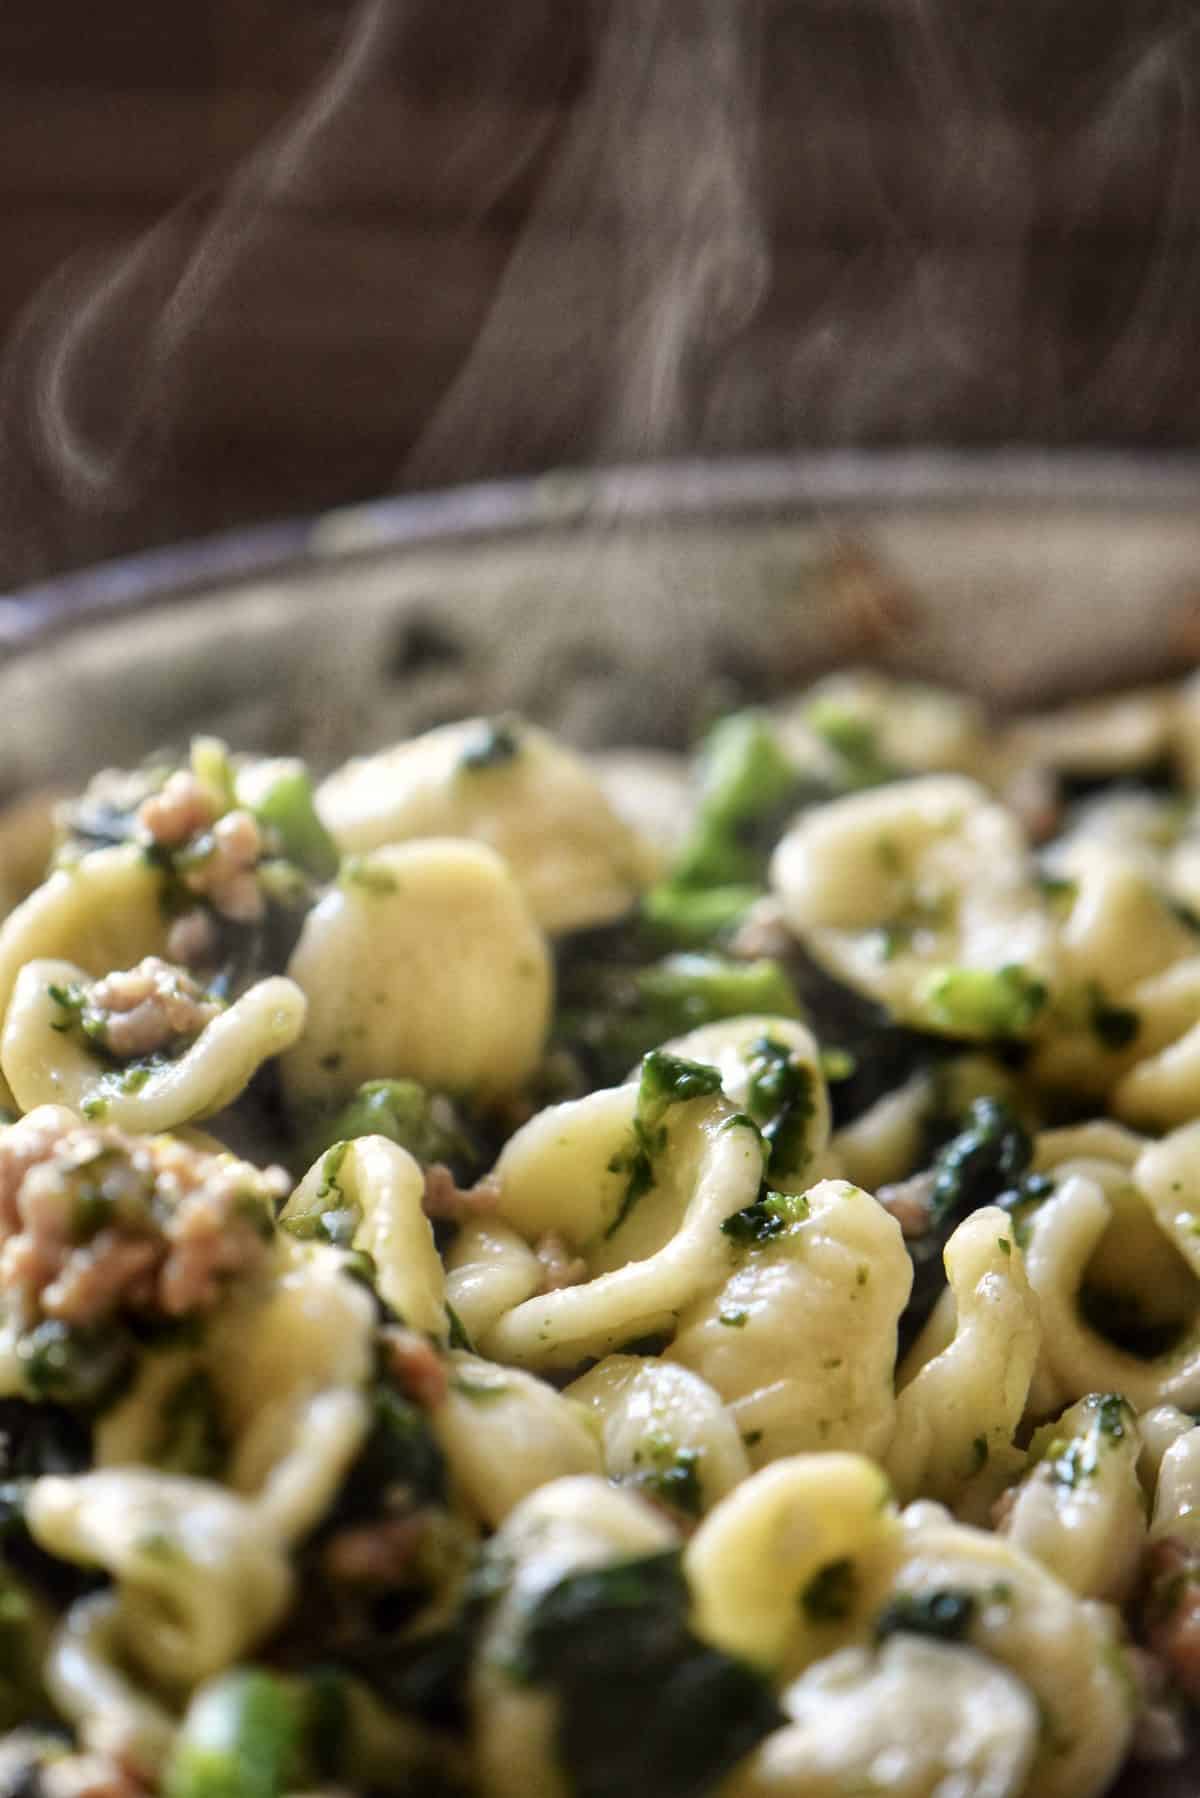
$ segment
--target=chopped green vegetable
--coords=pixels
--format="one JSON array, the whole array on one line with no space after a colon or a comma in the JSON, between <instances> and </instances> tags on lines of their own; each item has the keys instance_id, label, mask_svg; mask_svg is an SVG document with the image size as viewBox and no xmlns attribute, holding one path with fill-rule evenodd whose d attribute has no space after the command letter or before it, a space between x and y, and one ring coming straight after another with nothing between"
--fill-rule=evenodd
<instances>
[{"instance_id":1,"label":"chopped green vegetable","mask_svg":"<svg viewBox=\"0 0 1200 1798\"><path fill-rule=\"evenodd\" d=\"M190 1702L170 1755L163 1784L164 1798L284 1798L301 1744L302 1713L298 1696L292 1688L273 1675L255 1668L224 1673L200 1687Z\"/></svg>"},{"instance_id":2,"label":"chopped green vegetable","mask_svg":"<svg viewBox=\"0 0 1200 1798\"><path fill-rule=\"evenodd\" d=\"M922 1007L926 1018L933 1027L972 1038L999 1039L1019 1038L1027 1034L1047 1003L1048 993L1045 983L1014 963L995 971L964 967L947 967L935 973L923 988Z\"/></svg>"},{"instance_id":3,"label":"chopped green vegetable","mask_svg":"<svg viewBox=\"0 0 1200 1798\"><path fill-rule=\"evenodd\" d=\"M339 878L343 883L354 886L375 897L386 897L394 894L399 890L396 878L387 868L367 855L355 855L347 858L341 865Z\"/></svg>"},{"instance_id":4,"label":"chopped green vegetable","mask_svg":"<svg viewBox=\"0 0 1200 1798\"><path fill-rule=\"evenodd\" d=\"M40 1689L39 1672L44 1658L48 1635L48 1623L39 1603L8 1568L0 1566L0 1730L9 1731L29 1723L31 1717L46 1713L46 1701Z\"/></svg>"},{"instance_id":5,"label":"chopped green vegetable","mask_svg":"<svg viewBox=\"0 0 1200 1798\"><path fill-rule=\"evenodd\" d=\"M336 1115L318 1125L308 1139L305 1158L310 1164L323 1151L330 1153L340 1144L343 1153L348 1142L369 1135L381 1135L409 1151L423 1165L443 1161L461 1170L475 1167L478 1156L450 1100L409 1079L374 1080L361 1085Z\"/></svg>"},{"instance_id":6,"label":"chopped green vegetable","mask_svg":"<svg viewBox=\"0 0 1200 1798\"><path fill-rule=\"evenodd\" d=\"M641 911L647 925L664 936L684 944L700 946L708 944L732 931L764 892L762 886L746 883L732 883L692 888L673 878L658 884L642 895Z\"/></svg>"},{"instance_id":7,"label":"chopped green vegetable","mask_svg":"<svg viewBox=\"0 0 1200 1798\"><path fill-rule=\"evenodd\" d=\"M373 1390L373 1421L368 1437L342 1489L336 1508L339 1521L354 1521L375 1515L390 1495L402 1490L414 1504L444 1505L447 1488L445 1459L424 1410L381 1382Z\"/></svg>"},{"instance_id":8,"label":"chopped green vegetable","mask_svg":"<svg viewBox=\"0 0 1200 1798\"><path fill-rule=\"evenodd\" d=\"M216 1390L209 1375L202 1370L197 1370L184 1378L168 1395L162 1407L160 1432L157 1441L147 1452L147 1460L164 1471L209 1479L219 1477L228 1456L229 1442L222 1420Z\"/></svg>"},{"instance_id":9,"label":"chopped green vegetable","mask_svg":"<svg viewBox=\"0 0 1200 1798\"><path fill-rule=\"evenodd\" d=\"M1018 1184L1031 1186L1043 1176L1023 1176L1033 1153L1032 1139L1005 1102L988 1096L974 1099L958 1132L938 1151L931 1168L930 1227L923 1235L905 1241L914 1269L912 1292L900 1324L901 1352L912 1340L945 1289L943 1251L948 1237L963 1217L984 1206L997 1203L1014 1207L1014 1234L1021 1245L1020 1213L1015 1210Z\"/></svg>"},{"instance_id":10,"label":"chopped green vegetable","mask_svg":"<svg viewBox=\"0 0 1200 1798\"><path fill-rule=\"evenodd\" d=\"M227 745L218 738L207 736L194 737L190 747L190 770L204 790L216 815L221 816L236 805L235 777Z\"/></svg>"},{"instance_id":11,"label":"chopped green vegetable","mask_svg":"<svg viewBox=\"0 0 1200 1798\"><path fill-rule=\"evenodd\" d=\"M634 1457L636 1461L646 1459L652 1464L638 1474L637 1484L652 1491L657 1497L691 1517L700 1517L703 1507L703 1495L700 1477L700 1451L690 1448L678 1448L668 1437L654 1436L647 1440L644 1452Z\"/></svg>"},{"instance_id":12,"label":"chopped green vegetable","mask_svg":"<svg viewBox=\"0 0 1200 1798\"><path fill-rule=\"evenodd\" d=\"M605 1233L608 1238L617 1233L636 1205L655 1184L653 1159L666 1145L666 1129L662 1121L671 1106L721 1091L721 1079L718 1069L657 1050L646 1056L643 1063L630 1145L613 1158L608 1171L628 1174L627 1184L617 1212Z\"/></svg>"},{"instance_id":13,"label":"chopped green vegetable","mask_svg":"<svg viewBox=\"0 0 1200 1798\"><path fill-rule=\"evenodd\" d=\"M750 710L731 714L712 728L699 751L700 791L696 817L687 840L672 869L672 881L687 887L713 888L757 881L765 863L765 853L754 842L756 827L773 818L794 794L798 783L793 766L780 747L770 722L763 714Z\"/></svg>"},{"instance_id":14,"label":"chopped green vegetable","mask_svg":"<svg viewBox=\"0 0 1200 1798\"><path fill-rule=\"evenodd\" d=\"M896 778L898 771L882 754L878 746L876 727L871 721L834 699L820 697L808 704L803 720L837 755L843 780L849 788L858 789L881 784ZM894 853L895 845L886 844Z\"/></svg>"},{"instance_id":15,"label":"chopped green vegetable","mask_svg":"<svg viewBox=\"0 0 1200 1798\"><path fill-rule=\"evenodd\" d=\"M616 1083L654 1047L712 1021L751 1014L794 1017L798 1009L789 978L780 964L767 959L747 962L712 953L677 953L639 968L595 962L569 964L564 971L557 1033L561 1040L579 1053L600 1083Z\"/></svg>"},{"instance_id":16,"label":"chopped green vegetable","mask_svg":"<svg viewBox=\"0 0 1200 1798\"><path fill-rule=\"evenodd\" d=\"M810 1158L808 1136L815 1105L812 1071L794 1059L790 1045L764 1036L751 1045L748 1055L749 1079L748 1100L750 1112L769 1148L767 1168L778 1176L800 1172Z\"/></svg>"},{"instance_id":17,"label":"chopped green vegetable","mask_svg":"<svg viewBox=\"0 0 1200 1798\"><path fill-rule=\"evenodd\" d=\"M255 771L260 777L250 787L250 805L259 823L273 833L283 858L320 881L331 880L338 871L339 851L317 812L311 777L304 763L294 759L279 759Z\"/></svg>"},{"instance_id":18,"label":"chopped green vegetable","mask_svg":"<svg viewBox=\"0 0 1200 1798\"><path fill-rule=\"evenodd\" d=\"M44 1320L16 1340L16 1356L27 1385L32 1395L87 1409L99 1408L111 1400L127 1378L131 1363L131 1345L122 1331L113 1327L75 1328L57 1320Z\"/></svg>"},{"instance_id":19,"label":"chopped green vegetable","mask_svg":"<svg viewBox=\"0 0 1200 1798\"><path fill-rule=\"evenodd\" d=\"M447 1299L445 1306L448 1323L449 1348L473 1353L474 1349L471 1339L456 1310Z\"/></svg>"},{"instance_id":20,"label":"chopped green vegetable","mask_svg":"<svg viewBox=\"0 0 1200 1798\"><path fill-rule=\"evenodd\" d=\"M815 1623L843 1622L851 1613L857 1598L858 1579L853 1559L845 1557L830 1562L819 1570L807 1584L800 1595L800 1603L808 1620Z\"/></svg>"},{"instance_id":21,"label":"chopped green vegetable","mask_svg":"<svg viewBox=\"0 0 1200 1798\"><path fill-rule=\"evenodd\" d=\"M459 767L463 772L472 773L504 766L514 761L520 753L522 745L517 722L511 719L498 718L485 720L476 736L463 751L459 760Z\"/></svg>"},{"instance_id":22,"label":"chopped green vegetable","mask_svg":"<svg viewBox=\"0 0 1200 1798\"><path fill-rule=\"evenodd\" d=\"M951 1218L956 1219L993 1202L1024 1172L1032 1156L1032 1139L1004 1102L987 1096L975 1099L969 1107L963 1129L941 1149L933 1164L932 1214L936 1224Z\"/></svg>"},{"instance_id":23,"label":"chopped green vegetable","mask_svg":"<svg viewBox=\"0 0 1200 1798\"><path fill-rule=\"evenodd\" d=\"M766 1681L750 1667L703 1644L688 1628L690 1596L676 1550L658 1555L568 1575L540 1596L527 1615L515 1678L551 1691L557 1702L557 1748L575 1798L613 1798L614 1794L654 1793L654 1798L699 1798L719 1788L727 1772L778 1724L780 1716Z\"/></svg>"},{"instance_id":24,"label":"chopped green vegetable","mask_svg":"<svg viewBox=\"0 0 1200 1798\"><path fill-rule=\"evenodd\" d=\"M720 1229L738 1245L760 1246L810 1216L808 1199L803 1195L781 1193L768 1188L763 1191L755 1202L723 1220Z\"/></svg>"}]
</instances>

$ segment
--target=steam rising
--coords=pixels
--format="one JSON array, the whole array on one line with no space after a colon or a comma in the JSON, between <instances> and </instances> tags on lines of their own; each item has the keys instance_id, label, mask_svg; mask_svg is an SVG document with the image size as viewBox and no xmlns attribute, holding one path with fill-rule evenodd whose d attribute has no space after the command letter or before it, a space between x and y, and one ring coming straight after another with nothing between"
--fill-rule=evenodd
<instances>
[{"instance_id":1,"label":"steam rising","mask_svg":"<svg viewBox=\"0 0 1200 1798\"><path fill-rule=\"evenodd\" d=\"M753 0L701 0L686 9L668 0L614 0L600 45L593 85L506 274L493 310L451 394L408 467L421 480L455 479L467 454L473 465L495 469L558 460L576 432L574 461L608 460L691 449L709 438L704 402L720 350L755 316L770 270L758 181L757 58L760 20Z\"/></svg>"},{"instance_id":2,"label":"steam rising","mask_svg":"<svg viewBox=\"0 0 1200 1798\"><path fill-rule=\"evenodd\" d=\"M592 22L589 71L474 343L463 342L451 387L410 448L402 438L365 478L376 488L641 457L929 438L990 441L1195 432L1200 400L1177 382L1200 297L1200 249L1192 218L1200 171L1193 85L1200 31L1191 8L1160 0L1089 9L1053 0L1031 10L971 0L578 0ZM297 215L338 214L341 194L363 176L363 100L406 55L415 25L477 35L489 64L488 106L502 109L525 62L561 28L556 7L535 1L490 10L419 0L360 0L328 69L302 105L214 195L200 195L104 263L67 267L36 297L7 348L0 388L0 528L29 544L18 577L110 548L124 516L143 534L170 534L170 469L213 371L212 317L223 307L266 307L264 271L291 270ZM490 158L485 106L462 122L461 156L476 196L457 216L464 241L546 141L545 122L513 152ZM422 309L432 318L452 296L431 287Z\"/></svg>"}]
</instances>

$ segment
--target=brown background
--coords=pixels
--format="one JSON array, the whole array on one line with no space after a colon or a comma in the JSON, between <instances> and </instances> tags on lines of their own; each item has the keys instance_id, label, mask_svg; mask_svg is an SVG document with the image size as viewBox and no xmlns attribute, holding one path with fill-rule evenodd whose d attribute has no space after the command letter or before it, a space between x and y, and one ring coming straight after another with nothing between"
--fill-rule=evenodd
<instances>
[{"instance_id":1,"label":"brown background","mask_svg":"<svg viewBox=\"0 0 1200 1798\"><path fill-rule=\"evenodd\" d=\"M3 0L0 32L0 586L150 542L419 483L622 455L908 441L1191 444L1200 425L1197 343L1200 291L1197 6L1154 0L745 0L746 83L759 133L734 199L753 202L763 230L757 260L741 245L714 309L711 285L692 294L686 344L672 348L666 406L654 400L664 287L639 288L625 312L619 303L644 260L666 247L675 278L698 265L707 197L695 169L713 135L706 91L657 79L687 38L717 85L718 0L644 0L646 77L626 58L617 85L619 139L654 114L636 157L671 176L641 209L620 206L602 178L574 205L553 207L537 264L545 304L512 302L483 388L460 394L452 430L425 435L484 320L527 221L583 147L573 137L604 62L605 7L576 0L380 0L357 10L344 0ZM338 106L318 86L345 55L351 29L363 62ZM297 151L294 120L306 104L315 129ZM648 359L625 354L634 312Z\"/></svg>"}]
</instances>

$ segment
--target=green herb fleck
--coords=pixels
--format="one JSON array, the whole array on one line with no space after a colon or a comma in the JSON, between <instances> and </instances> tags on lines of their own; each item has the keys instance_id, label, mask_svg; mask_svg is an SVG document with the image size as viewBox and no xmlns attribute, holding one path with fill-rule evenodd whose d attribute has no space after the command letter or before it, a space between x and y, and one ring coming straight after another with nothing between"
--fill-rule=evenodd
<instances>
[{"instance_id":1,"label":"green herb fleck","mask_svg":"<svg viewBox=\"0 0 1200 1798\"><path fill-rule=\"evenodd\" d=\"M343 883L352 885L376 897L388 896L396 893L399 889L397 880L393 874L366 855L356 855L347 858L342 864L340 878Z\"/></svg>"},{"instance_id":2,"label":"green herb fleck","mask_svg":"<svg viewBox=\"0 0 1200 1798\"><path fill-rule=\"evenodd\" d=\"M474 1348L469 1335L457 1312L447 1300L445 1306L449 1329L449 1347L453 1349L474 1353Z\"/></svg>"},{"instance_id":3,"label":"green herb fleck","mask_svg":"<svg viewBox=\"0 0 1200 1798\"><path fill-rule=\"evenodd\" d=\"M753 1204L726 1218L721 1224L721 1231L739 1245L760 1246L794 1225L803 1222L810 1214L809 1202L804 1195L785 1194L767 1188Z\"/></svg>"},{"instance_id":4,"label":"green herb fleck","mask_svg":"<svg viewBox=\"0 0 1200 1798\"><path fill-rule=\"evenodd\" d=\"M1019 1038L1027 1034L1047 1003L1048 990L1044 982L1020 966L1012 963L995 971L958 966L947 967L933 973L923 989L923 1009L930 1025L954 1035L995 1040Z\"/></svg>"},{"instance_id":5,"label":"green herb fleck","mask_svg":"<svg viewBox=\"0 0 1200 1798\"><path fill-rule=\"evenodd\" d=\"M616 1215L604 1234L608 1239L617 1233L640 1199L655 1186L654 1158L666 1145L666 1128L662 1121L671 1106L721 1091L721 1078L718 1069L655 1049L643 1061L630 1144L611 1159L609 1172L628 1174L626 1187Z\"/></svg>"},{"instance_id":6,"label":"green herb fleck","mask_svg":"<svg viewBox=\"0 0 1200 1798\"><path fill-rule=\"evenodd\" d=\"M478 733L460 755L459 766L462 771L471 773L507 765L516 759L521 749L521 740L516 722L510 719L489 719L483 723Z\"/></svg>"}]
</instances>

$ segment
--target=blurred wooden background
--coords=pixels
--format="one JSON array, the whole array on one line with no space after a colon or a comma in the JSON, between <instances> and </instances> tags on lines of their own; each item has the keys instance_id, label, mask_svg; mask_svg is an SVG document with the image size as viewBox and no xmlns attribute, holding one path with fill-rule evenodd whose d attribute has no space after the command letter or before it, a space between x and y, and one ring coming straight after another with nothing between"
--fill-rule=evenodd
<instances>
[{"instance_id":1,"label":"blurred wooden background","mask_svg":"<svg viewBox=\"0 0 1200 1798\"><path fill-rule=\"evenodd\" d=\"M634 311L616 303L661 240L674 258L663 283L637 287L637 308L670 298L702 255L706 192L693 167L732 115L720 93L733 0L644 0L647 57L698 40L689 88L619 64L619 126L649 168L662 141L671 182L628 208L610 180L570 205L552 199L564 166L587 168L588 143L577 139L604 62L605 0L69 0L3 0L0 40L0 587L152 542L400 487L623 454L911 441L1192 444L1200 428L1199 21L1193 0L744 0L740 96L752 95L755 132L733 131L733 201L714 158L713 206L754 211L761 232L730 250L719 327L709 328L713 282L690 288L687 343L673 342L667 408L645 399L662 375L664 325L641 320L643 362L624 355ZM487 366L429 438L533 216L542 218L540 305L510 290ZM640 139L643 97L656 122Z\"/></svg>"}]
</instances>

